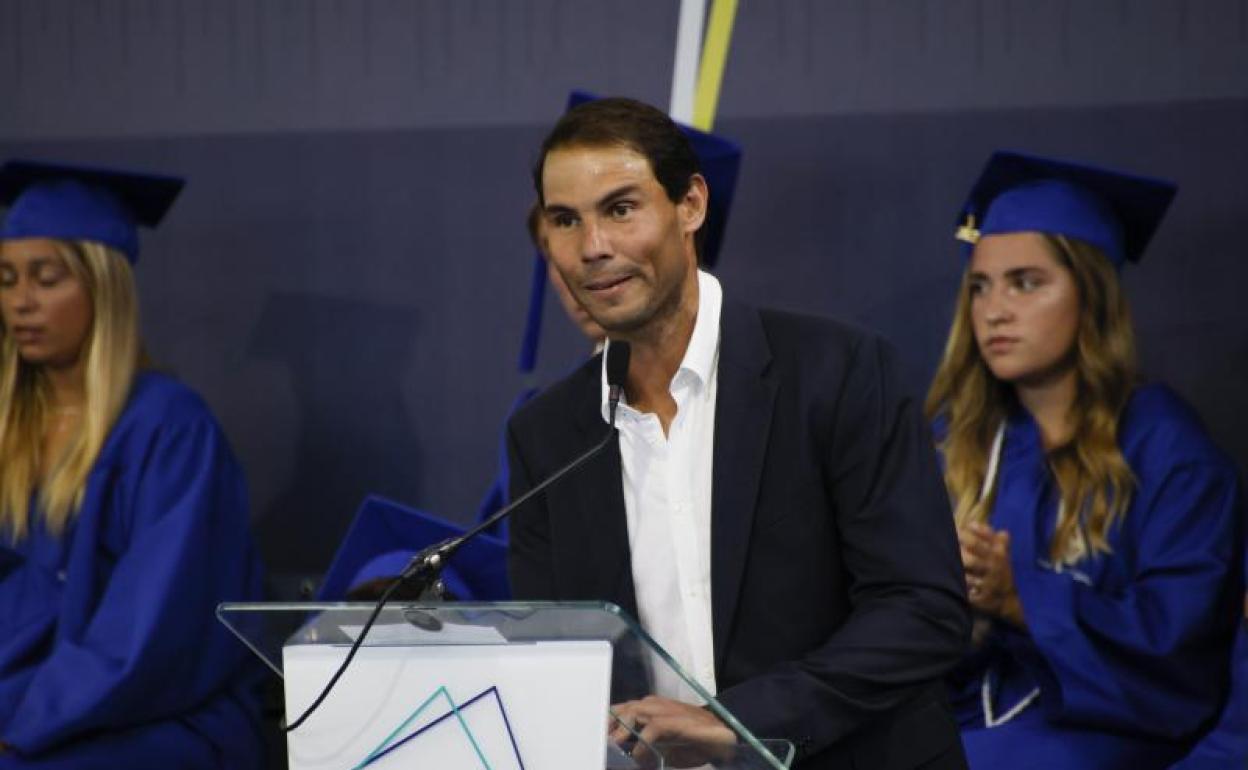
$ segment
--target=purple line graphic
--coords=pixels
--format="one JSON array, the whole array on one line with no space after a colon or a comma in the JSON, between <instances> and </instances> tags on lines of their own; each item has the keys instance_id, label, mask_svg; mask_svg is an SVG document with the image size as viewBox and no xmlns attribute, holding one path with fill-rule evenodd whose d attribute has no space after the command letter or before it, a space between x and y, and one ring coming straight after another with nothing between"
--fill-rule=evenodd
<instances>
[{"instance_id":1,"label":"purple line graphic","mask_svg":"<svg viewBox=\"0 0 1248 770\"><path fill-rule=\"evenodd\" d=\"M460 704L456 705L452 702L452 708L401 740L369 757L360 767L367 767L385 756L456 715L456 710L463 711L492 694L502 718L517 762L521 770L526 770L516 740L506 709L496 686L491 686Z\"/></svg>"}]
</instances>

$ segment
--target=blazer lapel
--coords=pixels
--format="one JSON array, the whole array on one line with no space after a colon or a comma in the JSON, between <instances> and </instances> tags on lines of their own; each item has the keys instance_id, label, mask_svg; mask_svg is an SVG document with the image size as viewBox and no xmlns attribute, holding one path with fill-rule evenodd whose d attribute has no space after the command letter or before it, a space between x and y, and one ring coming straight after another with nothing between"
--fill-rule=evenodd
<instances>
[{"instance_id":1,"label":"blazer lapel","mask_svg":"<svg viewBox=\"0 0 1248 770\"><path fill-rule=\"evenodd\" d=\"M589 595L599 596L615 603L636 619L637 607L631 571L631 557L623 491L623 484L618 437L574 473L579 509L576 513L581 524L582 543L594 568L585 573L596 581ZM587 449L600 441L608 428L601 415L600 368L591 368L595 374L590 385L579 390L586 395L575 408L583 448Z\"/></svg>"},{"instance_id":2,"label":"blazer lapel","mask_svg":"<svg viewBox=\"0 0 1248 770\"><path fill-rule=\"evenodd\" d=\"M729 633L732 626L746 560L767 447L777 385L767 374L771 355L758 310L725 299L722 311L712 479L711 567L713 635L717 671L722 667Z\"/></svg>"}]
</instances>

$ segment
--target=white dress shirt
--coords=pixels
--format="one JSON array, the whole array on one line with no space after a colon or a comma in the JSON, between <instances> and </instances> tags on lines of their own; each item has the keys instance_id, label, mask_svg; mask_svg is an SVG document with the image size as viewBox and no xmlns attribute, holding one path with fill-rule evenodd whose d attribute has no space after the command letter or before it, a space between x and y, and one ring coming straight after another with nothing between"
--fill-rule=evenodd
<instances>
[{"instance_id":1,"label":"white dress shirt","mask_svg":"<svg viewBox=\"0 0 1248 770\"><path fill-rule=\"evenodd\" d=\"M632 572L640 624L692 678L711 694L716 693L710 587L710 549L712 472L722 290L717 280L707 272L698 271L699 306L690 342L669 389L678 409L665 437L657 414L639 412L621 401L616 414ZM693 703L702 702L681 679L656 666L655 694ZM605 355L602 377L602 405L604 421L608 419Z\"/></svg>"}]
</instances>

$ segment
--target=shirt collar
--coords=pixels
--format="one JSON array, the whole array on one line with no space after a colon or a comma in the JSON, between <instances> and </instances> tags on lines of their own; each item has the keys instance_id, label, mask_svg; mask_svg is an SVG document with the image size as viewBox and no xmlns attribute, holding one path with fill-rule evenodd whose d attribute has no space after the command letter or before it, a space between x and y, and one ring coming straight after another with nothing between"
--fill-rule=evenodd
<instances>
[{"instance_id":1,"label":"shirt collar","mask_svg":"<svg viewBox=\"0 0 1248 770\"><path fill-rule=\"evenodd\" d=\"M698 310L690 340L677 372L678 377L684 370L696 377L702 387L706 386L715 370L720 340L720 319L722 303L722 289L717 279L707 272L700 269L697 273L698 285ZM606 360L611 342L608 338L602 357L601 374L601 410L604 421L609 421L608 391ZM621 404L626 404L625 399L621 396Z\"/></svg>"}]
</instances>

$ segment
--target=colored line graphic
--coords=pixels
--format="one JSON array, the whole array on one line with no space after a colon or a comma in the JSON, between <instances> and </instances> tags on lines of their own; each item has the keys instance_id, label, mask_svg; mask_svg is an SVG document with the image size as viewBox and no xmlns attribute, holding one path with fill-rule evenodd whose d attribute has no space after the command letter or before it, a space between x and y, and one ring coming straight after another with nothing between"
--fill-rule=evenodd
<instances>
[{"instance_id":1,"label":"colored line graphic","mask_svg":"<svg viewBox=\"0 0 1248 770\"><path fill-rule=\"evenodd\" d=\"M460 713L492 694L501 716L517 762L521 770L525 768L507 712L496 686L492 686L459 704L452 699L445 686L440 686L386 737L377 748L351 770L361 770L417 738L438 725L452 718L456 720L476 754L484 770L493 770L471 730ZM450 709L414 732L392 744L396 737L440 697L445 699Z\"/></svg>"},{"instance_id":2,"label":"colored line graphic","mask_svg":"<svg viewBox=\"0 0 1248 770\"><path fill-rule=\"evenodd\" d=\"M711 12L703 48L696 89L692 123L694 127L709 132L713 128L734 23L737 11L737 0L715 0Z\"/></svg>"}]
</instances>

